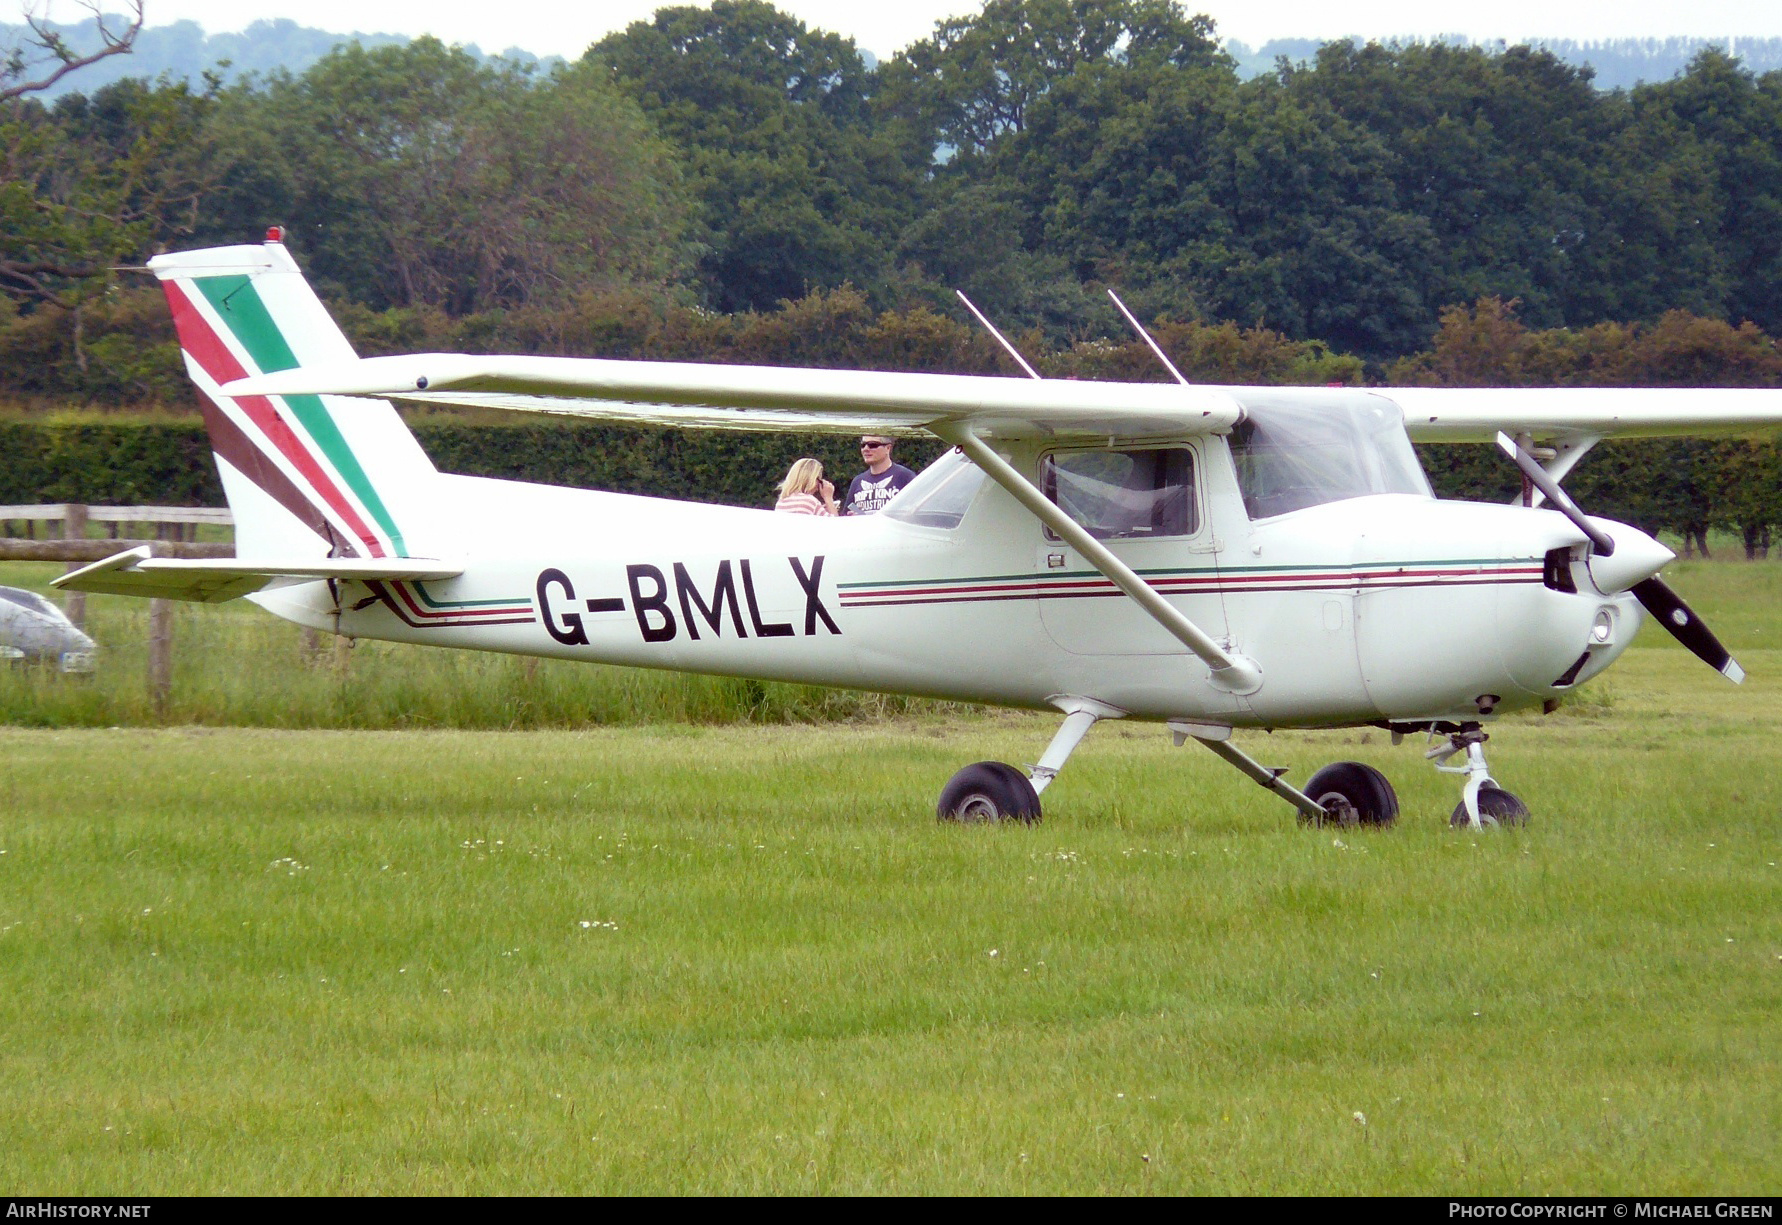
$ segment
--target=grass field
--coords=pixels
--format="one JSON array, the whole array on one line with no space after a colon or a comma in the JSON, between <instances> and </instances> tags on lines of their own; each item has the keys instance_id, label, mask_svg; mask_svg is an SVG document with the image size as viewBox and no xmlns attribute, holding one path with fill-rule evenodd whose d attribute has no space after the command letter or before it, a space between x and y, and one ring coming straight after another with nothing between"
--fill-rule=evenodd
<instances>
[{"instance_id":1,"label":"grass field","mask_svg":"<svg viewBox=\"0 0 1782 1225\"><path fill-rule=\"evenodd\" d=\"M0 727L0 1183L21 1194L436 1192L1777 1193L1782 1129L1782 827L1775 733L1782 724L1782 565L1676 566L1672 578L1738 652L1752 679L1738 690L1654 636L1562 714L1505 722L1491 740L1493 771L1534 809L1530 828L1476 836L1446 828L1458 788L1381 733L1249 736L1244 744L1297 779L1335 757L1378 764L1398 785L1406 819L1388 833L1313 832L1220 762L1149 727L1100 725L1047 796L1047 821L1037 828L942 828L930 815L938 785L965 760L1032 761L1053 725L1033 716L927 714L843 723L619 726L533 731Z\"/></svg>"}]
</instances>

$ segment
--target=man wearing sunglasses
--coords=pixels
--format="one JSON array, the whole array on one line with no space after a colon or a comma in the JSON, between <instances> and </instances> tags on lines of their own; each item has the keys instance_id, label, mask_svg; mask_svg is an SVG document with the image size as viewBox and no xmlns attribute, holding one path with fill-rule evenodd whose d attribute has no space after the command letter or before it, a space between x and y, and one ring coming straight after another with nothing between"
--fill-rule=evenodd
<instances>
[{"instance_id":1,"label":"man wearing sunglasses","mask_svg":"<svg viewBox=\"0 0 1782 1225\"><path fill-rule=\"evenodd\" d=\"M883 435L866 435L860 442L861 456L868 469L853 478L849 485L843 508L845 515L862 515L875 513L883 508L897 493L914 479L914 472L892 460L893 440Z\"/></svg>"}]
</instances>

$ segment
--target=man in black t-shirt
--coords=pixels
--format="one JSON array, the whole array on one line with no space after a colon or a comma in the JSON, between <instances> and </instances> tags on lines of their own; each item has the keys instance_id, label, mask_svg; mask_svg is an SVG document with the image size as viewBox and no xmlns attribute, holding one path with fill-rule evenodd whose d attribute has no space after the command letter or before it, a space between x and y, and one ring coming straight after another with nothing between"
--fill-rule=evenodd
<instances>
[{"instance_id":1,"label":"man in black t-shirt","mask_svg":"<svg viewBox=\"0 0 1782 1225\"><path fill-rule=\"evenodd\" d=\"M843 507L843 514L861 515L877 513L900 491L914 479L914 472L892 461L893 440L883 435L868 435L862 438L860 449L868 470L854 477L849 485Z\"/></svg>"}]
</instances>

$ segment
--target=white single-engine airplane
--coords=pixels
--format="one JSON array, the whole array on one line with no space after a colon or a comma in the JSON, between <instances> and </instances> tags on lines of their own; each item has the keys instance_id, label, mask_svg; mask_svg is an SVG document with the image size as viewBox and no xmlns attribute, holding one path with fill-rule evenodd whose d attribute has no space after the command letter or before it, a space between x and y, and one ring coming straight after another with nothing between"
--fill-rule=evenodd
<instances>
[{"instance_id":1,"label":"white single-engine airplane","mask_svg":"<svg viewBox=\"0 0 1782 1225\"><path fill-rule=\"evenodd\" d=\"M1553 704L1606 667L1631 643L1645 608L1708 664L1738 682L1740 666L1656 574L1674 555L1640 529L1582 514L1556 484L1598 439L1740 432L1782 426L1782 393L1765 390L1359 390L1142 384L583 359L430 354L358 360L273 230L265 243L158 256L149 263L168 296L237 528L236 559L179 561L132 549L55 581L66 589L210 601L246 596L282 618L340 635L904 693L1061 712L1064 723L1030 771L985 761L961 769L939 795L942 818L1038 820L1041 794L1096 720L1125 717L1164 723L1180 744L1194 738L1315 822L1390 824L1399 806L1386 777L1363 763L1335 762L1297 789L1232 743L1233 729L1376 727L1441 736L1427 756L1465 779L1454 824L1522 821L1528 810L1489 776L1482 725L1497 714ZM879 515L836 520L443 474L428 460L388 401L396 399L699 427L928 432L953 445ZM1435 500L1410 443L1497 438L1553 509Z\"/></svg>"}]
</instances>

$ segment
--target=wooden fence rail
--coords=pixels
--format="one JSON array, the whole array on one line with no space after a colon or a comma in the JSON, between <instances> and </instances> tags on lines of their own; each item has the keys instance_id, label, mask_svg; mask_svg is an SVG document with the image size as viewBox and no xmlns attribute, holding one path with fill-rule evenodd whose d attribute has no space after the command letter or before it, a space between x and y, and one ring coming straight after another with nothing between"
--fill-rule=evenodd
<instances>
[{"instance_id":1,"label":"wooden fence rail","mask_svg":"<svg viewBox=\"0 0 1782 1225\"><path fill-rule=\"evenodd\" d=\"M39 504L31 505L0 505L0 531L10 533L13 524L24 524L26 536L0 535L0 561L61 561L69 571L127 549L149 544L157 556L196 558L232 557L236 551L232 542L196 542L196 528L202 524L233 527L233 516L227 509L141 506L90 506L79 504ZM171 602L152 598L149 605L150 626L147 680L152 703L158 715L166 710L171 694ZM64 593L64 612L76 626L85 629L85 593ZM157 539L119 538L119 523L155 523ZM88 526L94 523L108 524L108 539L87 539ZM46 524L45 539L36 538L35 524ZM50 534L51 523L59 529L54 539Z\"/></svg>"},{"instance_id":2,"label":"wooden fence rail","mask_svg":"<svg viewBox=\"0 0 1782 1225\"><path fill-rule=\"evenodd\" d=\"M233 516L228 508L133 506L81 506L77 504L30 504L26 505L0 505L0 537L34 539L38 538L37 523L45 524L44 537L78 538L86 535L86 523L106 524L109 539L119 539L119 525L129 523L150 523L156 525L155 536L160 539L195 541L198 525L234 526Z\"/></svg>"},{"instance_id":3,"label":"wooden fence rail","mask_svg":"<svg viewBox=\"0 0 1782 1225\"><path fill-rule=\"evenodd\" d=\"M228 508L136 506L89 506L85 508L88 522L144 522L234 524L232 512ZM38 521L61 521L70 504L32 504L28 505L0 505L0 522L33 520Z\"/></svg>"}]
</instances>

